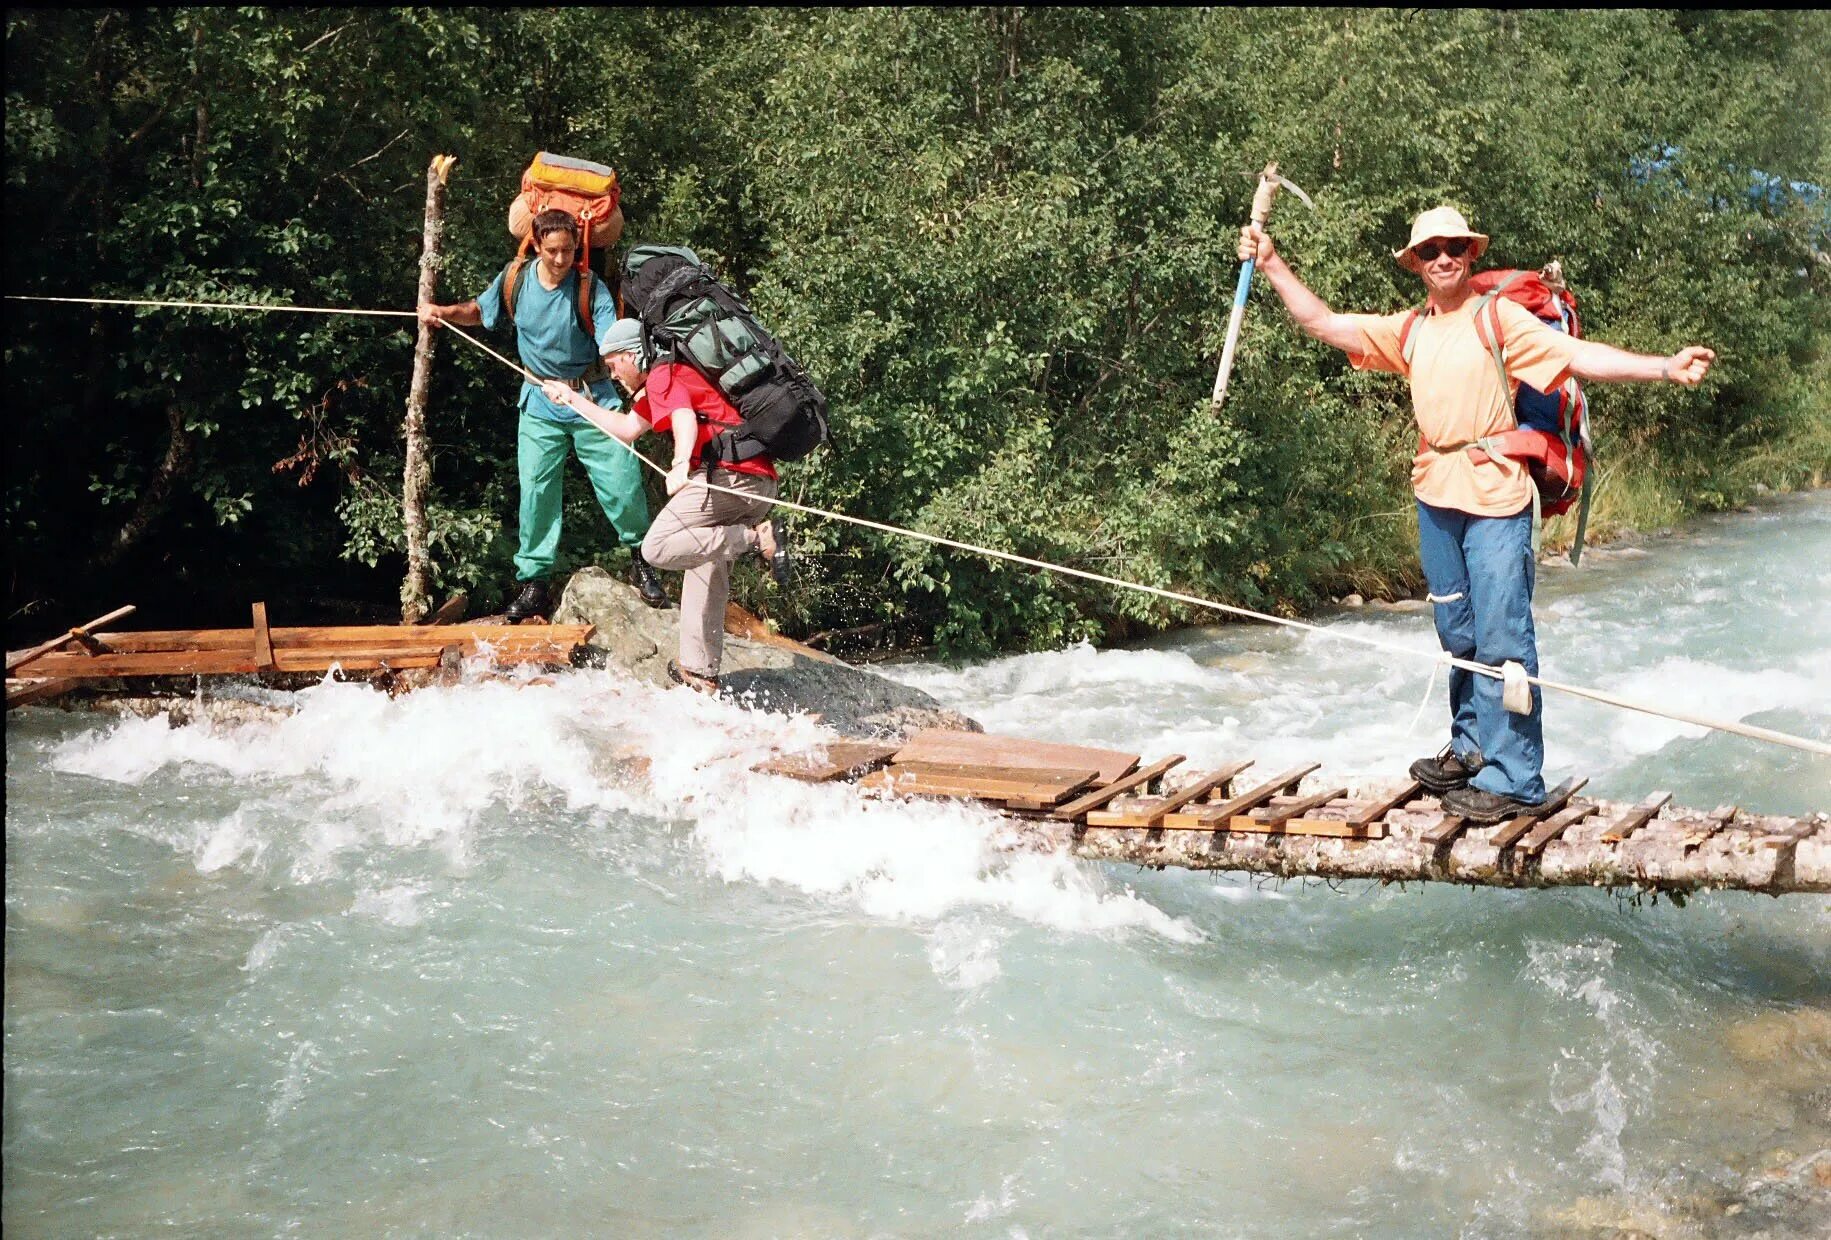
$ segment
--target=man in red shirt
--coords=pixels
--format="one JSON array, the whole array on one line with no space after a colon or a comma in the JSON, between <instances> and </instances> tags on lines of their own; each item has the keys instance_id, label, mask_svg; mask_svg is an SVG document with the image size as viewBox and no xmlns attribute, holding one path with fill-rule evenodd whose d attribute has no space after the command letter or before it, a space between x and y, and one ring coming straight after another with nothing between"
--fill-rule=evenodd
<instances>
[{"instance_id":1,"label":"man in red shirt","mask_svg":"<svg viewBox=\"0 0 1831 1240\"><path fill-rule=\"evenodd\" d=\"M670 500L651 525L641 547L643 558L660 569L685 572L680 598L681 626L678 658L668 664L670 677L701 692L717 691L731 563L748 553L759 553L781 583L788 571L788 553L778 524L768 517L777 488L776 471L769 457L707 465L706 445L722 431L742 424L741 415L716 387L689 365L666 360L644 370L639 321L621 318L605 334L601 347L612 376L635 396L630 411L607 410L562 384L548 384L547 396L579 413L607 434L628 444L650 429L671 436L674 455L665 481Z\"/></svg>"}]
</instances>

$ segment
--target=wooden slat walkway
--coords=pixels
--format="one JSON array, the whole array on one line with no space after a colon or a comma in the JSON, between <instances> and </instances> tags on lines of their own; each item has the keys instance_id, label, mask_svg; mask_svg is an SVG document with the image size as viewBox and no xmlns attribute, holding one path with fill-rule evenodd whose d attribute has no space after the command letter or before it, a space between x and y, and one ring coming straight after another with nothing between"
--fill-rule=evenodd
<instances>
[{"instance_id":1,"label":"wooden slat walkway","mask_svg":"<svg viewBox=\"0 0 1831 1240\"><path fill-rule=\"evenodd\" d=\"M1669 793L1656 793L1633 807L1583 798L1584 778L1566 780L1533 812L1483 826L1444 814L1437 799L1414 781L1359 787L1328 780L1303 790L1319 764L1296 765L1236 792L1234 783L1254 762L1244 755L1206 771L1188 769L1178 754L1141 766L1135 753L930 729L900 746L831 746L828 756L778 759L757 769L814 781L854 778L868 794L942 797L977 801L1021 820L1038 846L1065 846L1083 857L1155 867L1239 870L1287 877L1447 882L1506 887L1603 886L1683 893L1704 889L1831 893L1831 815L1793 818L1750 814L1729 805L1703 811L1671 807Z\"/></svg>"},{"instance_id":2,"label":"wooden slat walkway","mask_svg":"<svg viewBox=\"0 0 1831 1240\"><path fill-rule=\"evenodd\" d=\"M85 633L29 660L7 684L7 708L50 697L89 680L140 677L326 672L334 666L349 672L434 668L487 650L496 664L564 664L593 631L589 624L567 625L269 626L265 604L254 603L251 628Z\"/></svg>"}]
</instances>

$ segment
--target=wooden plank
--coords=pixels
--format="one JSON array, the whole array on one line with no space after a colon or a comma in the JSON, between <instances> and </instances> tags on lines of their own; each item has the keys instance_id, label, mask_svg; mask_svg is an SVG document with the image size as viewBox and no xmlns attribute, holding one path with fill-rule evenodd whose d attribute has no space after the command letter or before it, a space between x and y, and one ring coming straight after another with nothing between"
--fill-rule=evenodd
<instances>
[{"instance_id":1,"label":"wooden plank","mask_svg":"<svg viewBox=\"0 0 1831 1240\"><path fill-rule=\"evenodd\" d=\"M1230 764L1215 771L1204 773L1174 794L1142 800L1126 808L1090 811L1086 819L1088 826L1158 829L1168 815L1216 789L1225 788L1235 776L1253 763L1248 759Z\"/></svg>"},{"instance_id":2,"label":"wooden plank","mask_svg":"<svg viewBox=\"0 0 1831 1240\"><path fill-rule=\"evenodd\" d=\"M1059 807L1053 811L1053 816L1060 820L1073 820L1102 807L1115 798L1133 789L1145 786L1184 760L1184 755L1171 755L1118 780L1107 783L1079 798Z\"/></svg>"},{"instance_id":3,"label":"wooden plank","mask_svg":"<svg viewBox=\"0 0 1831 1240\"><path fill-rule=\"evenodd\" d=\"M1229 832L1312 836L1371 840L1386 838L1387 826L1378 820L1359 825L1348 819L1297 818L1275 822L1264 821L1250 815L1238 815L1228 820L1226 828Z\"/></svg>"},{"instance_id":4,"label":"wooden plank","mask_svg":"<svg viewBox=\"0 0 1831 1240\"><path fill-rule=\"evenodd\" d=\"M454 626L389 631L384 639L366 644L346 640L317 644L288 644L285 629L269 629L273 647L273 664L264 670L257 661L252 630L222 630L235 640L220 645L213 640L196 649L148 650L101 655L53 654L40 659L34 669L39 674L89 677L248 673L260 670L293 671L322 670L337 662L347 667L407 667L436 666L441 650L461 643L466 653L477 653L479 648ZM493 658L500 664L566 661L573 646L544 636L492 643Z\"/></svg>"},{"instance_id":5,"label":"wooden plank","mask_svg":"<svg viewBox=\"0 0 1831 1240\"><path fill-rule=\"evenodd\" d=\"M203 674L247 674L255 670L248 630L241 630L240 649L106 654L94 656L56 654L38 661L33 668L37 674L90 678Z\"/></svg>"},{"instance_id":6,"label":"wooden plank","mask_svg":"<svg viewBox=\"0 0 1831 1240\"><path fill-rule=\"evenodd\" d=\"M1765 834L1758 843L1762 848L1777 849L1801 842L1815 833L1821 824L1811 818L1796 819L1789 827Z\"/></svg>"},{"instance_id":7,"label":"wooden plank","mask_svg":"<svg viewBox=\"0 0 1831 1240\"><path fill-rule=\"evenodd\" d=\"M81 682L74 678L32 678L9 678L6 683L5 709L10 710L18 707L58 696L76 687Z\"/></svg>"},{"instance_id":8,"label":"wooden plank","mask_svg":"<svg viewBox=\"0 0 1831 1240\"><path fill-rule=\"evenodd\" d=\"M1540 823L1523 842L1519 847L1521 854L1528 856L1537 856L1554 840L1570 827L1596 812L1598 808L1595 803L1579 799L1570 806Z\"/></svg>"},{"instance_id":9,"label":"wooden plank","mask_svg":"<svg viewBox=\"0 0 1831 1240\"><path fill-rule=\"evenodd\" d=\"M1457 835L1468 825L1467 820L1459 815L1446 813L1438 823L1423 833L1421 837L1422 841L1434 848L1441 848L1452 844Z\"/></svg>"},{"instance_id":10,"label":"wooden plank","mask_svg":"<svg viewBox=\"0 0 1831 1240\"><path fill-rule=\"evenodd\" d=\"M1713 810L1696 826L1688 827L1682 842L1682 851L1689 852L1695 849L1716 832L1733 821L1739 807L1731 805L1723 805Z\"/></svg>"},{"instance_id":11,"label":"wooden plank","mask_svg":"<svg viewBox=\"0 0 1831 1240\"><path fill-rule=\"evenodd\" d=\"M1052 806L1096 780L1096 772L1038 768L1028 770L955 764L941 764L925 767L913 767L898 763L870 774L858 782L860 787L913 795L973 798L1000 801L1010 799L1043 803L1043 807Z\"/></svg>"},{"instance_id":12,"label":"wooden plank","mask_svg":"<svg viewBox=\"0 0 1831 1240\"><path fill-rule=\"evenodd\" d=\"M751 769L761 773L779 775L807 782L830 782L875 770L888 763L901 746L895 743L835 741L813 754L782 755Z\"/></svg>"},{"instance_id":13,"label":"wooden plank","mask_svg":"<svg viewBox=\"0 0 1831 1240\"><path fill-rule=\"evenodd\" d=\"M275 651L275 666L264 670L279 672L322 672L337 667L345 671L379 670L384 667L396 670L415 668L431 668L440 666L440 652L436 649L401 652L391 648L371 649L349 648L335 650Z\"/></svg>"},{"instance_id":14,"label":"wooden plank","mask_svg":"<svg viewBox=\"0 0 1831 1240\"><path fill-rule=\"evenodd\" d=\"M428 632L426 626L285 626L271 628L271 639L276 649L292 647L361 646L369 647L402 643L418 649L427 644L486 641L497 646L551 645L565 650L586 641L593 629L592 625L452 625L439 626L437 634ZM249 629L199 629L96 634L116 653L245 649L250 637Z\"/></svg>"},{"instance_id":15,"label":"wooden plank","mask_svg":"<svg viewBox=\"0 0 1831 1240\"><path fill-rule=\"evenodd\" d=\"M1168 815L1161 824L1165 830L1227 830L1229 821L1267 802L1280 791L1299 784L1303 778L1320 767L1320 762L1284 771L1250 790L1221 803L1196 806L1192 809Z\"/></svg>"},{"instance_id":16,"label":"wooden plank","mask_svg":"<svg viewBox=\"0 0 1831 1240\"><path fill-rule=\"evenodd\" d=\"M896 756L899 763L917 761L1009 767L1094 769L1101 784L1114 782L1138 767L1139 755L1112 750L945 729L925 729L912 736Z\"/></svg>"},{"instance_id":17,"label":"wooden plank","mask_svg":"<svg viewBox=\"0 0 1831 1240\"><path fill-rule=\"evenodd\" d=\"M9 676L18 668L36 660L71 641L79 641L92 653L99 653L105 648L91 636L93 631L133 613L136 609L136 605L126 605L84 624L72 627L59 636L33 647L6 655L5 670Z\"/></svg>"},{"instance_id":18,"label":"wooden plank","mask_svg":"<svg viewBox=\"0 0 1831 1240\"><path fill-rule=\"evenodd\" d=\"M1422 791L1422 784L1414 780L1384 799L1368 803L1346 820L1354 825L1364 827L1382 818L1388 813L1411 800Z\"/></svg>"},{"instance_id":19,"label":"wooden plank","mask_svg":"<svg viewBox=\"0 0 1831 1240\"><path fill-rule=\"evenodd\" d=\"M1569 779L1549 793L1545 801L1526 812L1503 822L1488 841L1501 851L1509 848L1531 830L1534 825L1559 812L1588 781L1587 777Z\"/></svg>"},{"instance_id":20,"label":"wooden plank","mask_svg":"<svg viewBox=\"0 0 1831 1240\"><path fill-rule=\"evenodd\" d=\"M1672 794L1667 791L1658 791L1651 794L1637 806L1615 821L1599 839L1598 843L1619 843L1627 838L1656 815L1671 800Z\"/></svg>"},{"instance_id":21,"label":"wooden plank","mask_svg":"<svg viewBox=\"0 0 1831 1240\"><path fill-rule=\"evenodd\" d=\"M252 604L252 613L254 644L254 657L257 670L272 670L275 665L274 654L265 601L257 601Z\"/></svg>"},{"instance_id":22,"label":"wooden plank","mask_svg":"<svg viewBox=\"0 0 1831 1240\"><path fill-rule=\"evenodd\" d=\"M1291 820L1303 818L1309 811L1325 806L1336 798L1346 796L1348 790L1343 787L1296 800L1280 806L1265 806L1252 810L1245 816L1274 829Z\"/></svg>"}]
</instances>

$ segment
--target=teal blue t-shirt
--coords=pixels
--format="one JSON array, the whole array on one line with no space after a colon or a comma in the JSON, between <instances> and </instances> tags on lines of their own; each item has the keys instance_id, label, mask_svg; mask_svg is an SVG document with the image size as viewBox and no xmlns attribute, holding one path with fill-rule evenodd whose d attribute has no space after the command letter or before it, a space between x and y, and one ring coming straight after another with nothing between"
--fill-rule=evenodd
<instances>
[{"instance_id":1,"label":"teal blue t-shirt","mask_svg":"<svg viewBox=\"0 0 1831 1240\"><path fill-rule=\"evenodd\" d=\"M580 376L598 357L596 342L588 338L579 320L577 308L579 271L572 269L556 289L548 290L538 280L537 259L529 261L518 277L514 326L521 363L535 374L563 378ZM522 412L554 422L575 423L584 420L568 408L552 404L535 385L523 380L518 405ZM476 298L485 330L496 330L505 319L502 289L504 272L499 272L487 289ZM594 279L592 302L594 326L603 333L616 318L616 305L603 279ZM623 403L617 384L607 379L590 385L591 398L606 408L621 408Z\"/></svg>"}]
</instances>

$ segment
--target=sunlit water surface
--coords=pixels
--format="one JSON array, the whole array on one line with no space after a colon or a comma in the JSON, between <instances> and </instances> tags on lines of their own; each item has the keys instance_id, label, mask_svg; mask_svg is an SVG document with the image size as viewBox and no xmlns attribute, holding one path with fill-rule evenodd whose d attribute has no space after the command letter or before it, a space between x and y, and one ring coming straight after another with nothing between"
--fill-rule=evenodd
<instances>
[{"instance_id":1,"label":"sunlit water surface","mask_svg":"<svg viewBox=\"0 0 1831 1240\"><path fill-rule=\"evenodd\" d=\"M819 726L580 672L544 686L483 682L396 698L331 683L299 695L292 718L234 728L184 727L28 708L7 722L4 1223L18 1235L1321 1236L1773 1236L1818 1233L1831 1214L1831 900L1713 894L1676 908L1596 892L1307 887L1001 852L995 820L962 805L890 805L747 773L773 743L815 744ZM907 664L890 670L1001 732L1275 766L1320 759L1330 773L1391 775L1441 742L1442 682L1418 717L1432 663L1283 631L1231 625L1110 652L1082 648L955 668ZM1831 739L1831 501L1814 496L1696 525L1681 536L1541 575L1539 616L1545 675L1705 714ZM1625 798L1668 787L1682 804L1794 812L1831 807L1831 762L1553 696L1548 708L1548 775L1588 774L1597 795ZM1329 623L1430 652L1426 614L1360 610Z\"/></svg>"}]
</instances>

